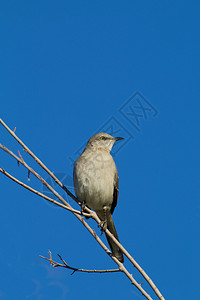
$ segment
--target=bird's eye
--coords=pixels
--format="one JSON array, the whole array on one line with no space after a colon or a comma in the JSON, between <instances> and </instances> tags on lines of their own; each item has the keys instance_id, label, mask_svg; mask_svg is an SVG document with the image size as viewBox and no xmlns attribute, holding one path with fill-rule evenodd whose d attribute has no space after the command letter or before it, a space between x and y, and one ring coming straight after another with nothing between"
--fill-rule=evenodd
<instances>
[{"instance_id":1,"label":"bird's eye","mask_svg":"<svg viewBox=\"0 0 200 300\"><path fill-rule=\"evenodd\" d=\"M105 140L106 138L103 136L100 137L101 140Z\"/></svg>"}]
</instances>

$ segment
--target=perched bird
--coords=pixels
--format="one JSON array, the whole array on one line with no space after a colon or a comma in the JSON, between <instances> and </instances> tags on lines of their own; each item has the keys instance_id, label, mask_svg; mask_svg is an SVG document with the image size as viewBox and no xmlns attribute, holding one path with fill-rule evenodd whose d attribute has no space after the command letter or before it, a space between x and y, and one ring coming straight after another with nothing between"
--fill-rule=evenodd
<instances>
[{"instance_id":1,"label":"perched bird","mask_svg":"<svg viewBox=\"0 0 200 300\"><path fill-rule=\"evenodd\" d=\"M75 192L79 201L86 204L91 209L95 211L101 220L108 229L115 237L119 241L115 226L112 217L112 215L117 204L119 191L118 187L119 185L118 172L114 161L110 153L111 150L115 142L122 139L121 137L113 137L106 133L98 133L90 138L83 152L75 162L73 175L74 181ZM110 237L106 233L106 237L113 255L123 264L124 260L123 253Z\"/></svg>"}]
</instances>

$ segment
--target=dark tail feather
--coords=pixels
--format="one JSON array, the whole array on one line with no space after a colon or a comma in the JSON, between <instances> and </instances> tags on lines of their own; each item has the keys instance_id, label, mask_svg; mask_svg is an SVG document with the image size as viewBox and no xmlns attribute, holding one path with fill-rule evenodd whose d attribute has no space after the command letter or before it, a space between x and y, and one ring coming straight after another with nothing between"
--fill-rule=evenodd
<instances>
[{"instance_id":1,"label":"dark tail feather","mask_svg":"<svg viewBox=\"0 0 200 300\"><path fill-rule=\"evenodd\" d=\"M106 237L111 250L111 251L116 258L122 263L124 262L124 259L122 251L119 248L110 237L106 234ZM107 219L107 227L109 231L113 234L115 238L119 241L119 240L115 226L113 221L112 216L111 214L108 214Z\"/></svg>"}]
</instances>

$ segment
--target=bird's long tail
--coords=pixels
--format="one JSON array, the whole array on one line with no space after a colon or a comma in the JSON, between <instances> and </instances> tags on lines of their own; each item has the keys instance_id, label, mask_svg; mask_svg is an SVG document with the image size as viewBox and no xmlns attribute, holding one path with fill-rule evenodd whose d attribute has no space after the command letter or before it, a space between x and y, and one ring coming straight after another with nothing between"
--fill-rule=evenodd
<instances>
[{"instance_id":1,"label":"bird's long tail","mask_svg":"<svg viewBox=\"0 0 200 300\"><path fill-rule=\"evenodd\" d=\"M124 259L122 251L119 248L109 236L105 233L106 235L107 240L111 250L112 254L122 263L124 262ZM113 220L111 213L110 212L106 214L107 227L109 231L113 234L115 238L119 241L119 240L115 226ZM105 218L101 218L102 216L99 217L102 219L104 219Z\"/></svg>"}]
</instances>

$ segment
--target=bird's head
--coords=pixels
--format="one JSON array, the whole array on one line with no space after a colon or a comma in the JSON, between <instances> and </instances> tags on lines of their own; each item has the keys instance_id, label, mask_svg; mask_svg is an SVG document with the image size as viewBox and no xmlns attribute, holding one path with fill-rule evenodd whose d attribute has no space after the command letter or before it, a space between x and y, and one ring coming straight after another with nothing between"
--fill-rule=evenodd
<instances>
[{"instance_id":1,"label":"bird's head","mask_svg":"<svg viewBox=\"0 0 200 300\"><path fill-rule=\"evenodd\" d=\"M94 135L89 139L89 140L86 146L86 150L87 148L102 149L103 149L109 152L110 152L115 142L124 138L120 137L116 137L116 138L106 133L98 133Z\"/></svg>"}]
</instances>

